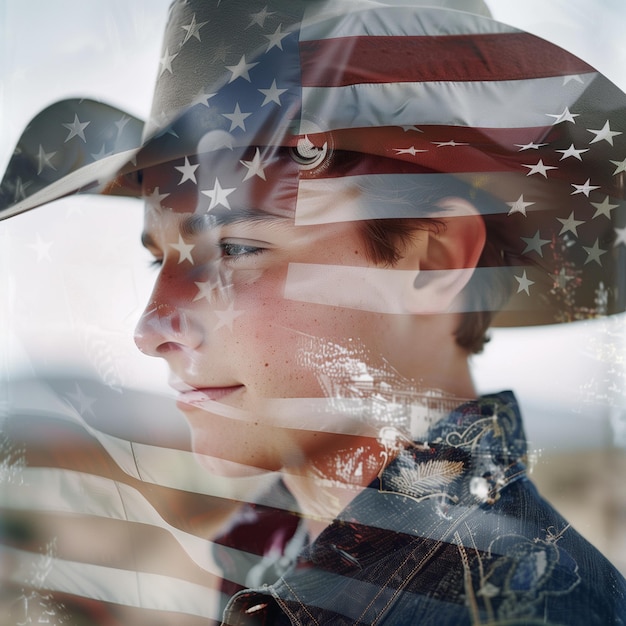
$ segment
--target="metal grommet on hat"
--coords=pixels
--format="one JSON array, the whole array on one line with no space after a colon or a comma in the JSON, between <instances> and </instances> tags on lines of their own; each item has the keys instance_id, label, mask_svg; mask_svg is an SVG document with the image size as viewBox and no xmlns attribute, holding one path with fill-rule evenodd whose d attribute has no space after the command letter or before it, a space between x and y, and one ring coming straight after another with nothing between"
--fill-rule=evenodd
<instances>
[{"instance_id":1,"label":"metal grommet on hat","mask_svg":"<svg viewBox=\"0 0 626 626\"><path fill-rule=\"evenodd\" d=\"M332 134L324 130L315 122L305 118L299 121L299 127L292 146L288 150L289 156L298 166L302 175L307 178L322 174L329 168L333 160L334 144Z\"/></svg>"},{"instance_id":2,"label":"metal grommet on hat","mask_svg":"<svg viewBox=\"0 0 626 626\"><path fill-rule=\"evenodd\" d=\"M329 153L328 146L328 142L324 142L321 146L312 142L308 135L297 140L297 145L290 149L290 155L295 162L304 170L311 170L323 164Z\"/></svg>"}]
</instances>

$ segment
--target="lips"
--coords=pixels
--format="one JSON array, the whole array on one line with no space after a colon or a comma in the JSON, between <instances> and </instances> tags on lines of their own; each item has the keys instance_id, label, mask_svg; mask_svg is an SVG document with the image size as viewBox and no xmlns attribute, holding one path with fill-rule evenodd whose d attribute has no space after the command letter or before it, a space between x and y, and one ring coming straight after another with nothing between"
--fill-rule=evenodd
<instances>
[{"instance_id":1,"label":"lips","mask_svg":"<svg viewBox=\"0 0 626 626\"><path fill-rule=\"evenodd\" d=\"M177 403L178 407L184 409L184 405L200 406L208 401L218 401L245 388L241 385L195 387L179 379L170 379L170 386L179 392Z\"/></svg>"}]
</instances>

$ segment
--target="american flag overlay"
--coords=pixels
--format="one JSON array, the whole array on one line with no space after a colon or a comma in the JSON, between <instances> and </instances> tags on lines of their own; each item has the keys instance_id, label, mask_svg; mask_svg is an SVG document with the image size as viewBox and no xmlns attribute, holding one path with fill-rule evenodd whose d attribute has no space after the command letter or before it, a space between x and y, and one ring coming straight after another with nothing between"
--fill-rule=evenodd
<instances>
[{"instance_id":1,"label":"american flag overlay","mask_svg":"<svg viewBox=\"0 0 626 626\"><path fill-rule=\"evenodd\" d=\"M152 113L145 123L114 107L87 99L71 99L48 106L24 130L0 184L0 220L78 192L140 197L154 213L180 210L221 225L256 214L260 206L303 227L378 220L446 217L430 198L445 189L469 202L482 217L497 254L481 258L468 286L473 294L453 311L497 313L496 324L515 326L572 322L626 311L626 96L590 65L554 44L483 16L461 11L370 0L177 0L172 4L158 66ZM172 401L101 379L50 374L11 380L0 406L0 544L3 586L0 621L7 624L206 625L221 622L224 605L238 590L271 584L290 567L308 543L297 506L278 474L226 479L203 470L192 450L189 431ZM351 351L311 344L308 365L319 375L328 398L313 398L293 428L341 429L329 419L322 426L318 405L347 413L364 402L385 427L417 397L418 388L383 369L362 369ZM402 270L316 263L306 259L289 265L282 297L291 304L336 306L395 317L406 312L391 294L409 275ZM467 449L480 447L484 433L497 440L496 410L481 405L480 426L465 426L466 413L457 414L457 430L436 432L441 440L400 459L398 474L381 480L381 493L396 493L421 507L434 491L449 491L455 503L467 495L451 488L469 465ZM530 577L546 597L566 595L581 582L577 569L557 546L563 529L549 527L540 540L526 543L511 530L501 541L529 554L528 578L509 576L498 561L475 597L460 599L477 615L513 578L522 586ZM502 444L507 465L501 476L486 464L470 483L483 508L494 505L496 489L517 479L526 450L512 412L501 411L518 447ZM183 231L164 246L190 274L190 307L214 303L215 281L202 273L199 249ZM455 555L460 552L467 576L458 584L473 585L468 554L495 555L501 544L469 545L470 522L445 538ZM216 332L231 333L249 314L231 302L213 311ZM354 602L341 623L364 624L374 608ZM502 284L509 300L496 304L481 297L487 285ZM423 394L419 400L437 416L455 406ZM558 562L570 568L556 583L541 576ZM291 408L275 399L276 420L289 424ZM447 503L428 518L435 530L448 518ZM346 573L355 565L347 551L334 546ZM362 202L327 202L329 197L343 198L349 191L366 197ZM340 525L369 537L347 513ZM307 594L296 586L279 598L291 611L291 592ZM441 593L432 572L422 583ZM442 452L438 444L460 439ZM354 284L367 286L355 298ZM357 462L345 473L362 471ZM413 410L412 424L424 417Z\"/></svg>"},{"instance_id":2,"label":"american flag overlay","mask_svg":"<svg viewBox=\"0 0 626 626\"><path fill-rule=\"evenodd\" d=\"M197 212L218 212L239 204L249 205L249 193L271 194L276 149L288 146L306 150L306 169L290 193L272 199L304 225L335 220L416 216L414 208L401 200L417 185L431 184L450 174L468 185L469 193L489 192L489 201L477 204L499 230L506 250L513 297L501 323L512 325L581 319L624 309L624 211L621 201L626 153L622 116L624 95L586 63L552 44L506 25L468 14L461 20L442 10L404 7L359 8L348 21L318 1L305 6L264 7L244 15L207 3L192 11L174 5L160 63L152 115L143 133L147 140L125 170L171 161L171 188L153 189L148 201L167 203L166 196L182 186L196 198ZM23 135L0 188L0 200L5 217L78 189L99 191L130 156L124 152L138 145L141 126L129 116L96 102L72 101L56 104L36 118ZM344 184L346 177L359 188L375 175L381 179L379 187L393 189L394 202L357 216L325 211L311 202L299 207L296 200ZM225 171L199 181L198 163L212 155ZM200 61L207 71L200 78L193 69ZM109 192L132 193L128 188L109 187ZM224 34L241 31L245 36L234 38Z\"/></svg>"}]
</instances>

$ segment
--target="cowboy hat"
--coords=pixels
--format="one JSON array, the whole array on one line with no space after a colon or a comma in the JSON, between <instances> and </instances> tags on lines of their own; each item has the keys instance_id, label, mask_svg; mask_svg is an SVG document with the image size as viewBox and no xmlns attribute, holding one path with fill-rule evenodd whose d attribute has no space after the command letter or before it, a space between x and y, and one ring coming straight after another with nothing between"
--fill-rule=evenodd
<instances>
[{"instance_id":1,"label":"cowboy hat","mask_svg":"<svg viewBox=\"0 0 626 626\"><path fill-rule=\"evenodd\" d=\"M283 149L298 167L284 205L302 225L334 220L432 216L410 201L416 187L460 181L463 191L485 217L500 258L475 272L479 282L510 281L514 293L498 322L513 325L572 321L626 310L626 215L623 202L626 167L626 96L591 66L555 45L486 17L481 5L473 12L436 3L352 1L338 2L274 0L255 13L246 2L211 3L190 0L173 3L166 30L151 117L146 125L118 110L93 101L75 100L55 104L35 118L21 138L0 187L0 220L74 192L87 191L139 195L132 177L148 168L170 163L172 188L194 185L196 167L208 159L216 172L211 186L197 193L199 212L223 210L247 199L246 182L267 200L274 177L285 175L270 157ZM326 203L298 203L298 199L335 191L348 180L373 195L384 189L389 201L373 204L367 215L339 214ZM169 193L165 185L148 190L149 201L161 203Z\"/></svg>"}]
</instances>

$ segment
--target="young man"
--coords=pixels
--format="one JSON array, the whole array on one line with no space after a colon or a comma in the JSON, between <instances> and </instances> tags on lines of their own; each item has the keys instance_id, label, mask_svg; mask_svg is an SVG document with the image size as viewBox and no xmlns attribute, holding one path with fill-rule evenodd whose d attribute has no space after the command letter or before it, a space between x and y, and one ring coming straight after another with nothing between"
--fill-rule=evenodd
<instances>
[{"instance_id":1,"label":"young man","mask_svg":"<svg viewBox=\"0 0 626 626\"><path fill-rule=\"evenodd\" d=\"M194 451L212 474L236 477L278 471L282 481L258 499L264 506L243 508L220 543L235 549L238 527L272 538L261 563L243 575L225 561L226 577L249 586L227 602L224 624L621 624L626 610L626 586L617 571L540 498L525 474L526 443L516 401L510 392L477 398L468 365L468 355L481 349L492 315L508 304L509 322L526 323L573 319L624 309L624 294L616 287L622 252L607 257L614 227L591 217L596 210L609 217L622 196L624 96L584 63L560 49L479 15L401 3L274 2L252 14L248 2L211 3L189 0L172 5L147 142L105 191L142 195L146 200L143 242L159 267L155 287L137 328L136 342L141 351L166 360L193 438ZM515 103L514 120L504 102Z\"/></svg>"}]
</instances>

